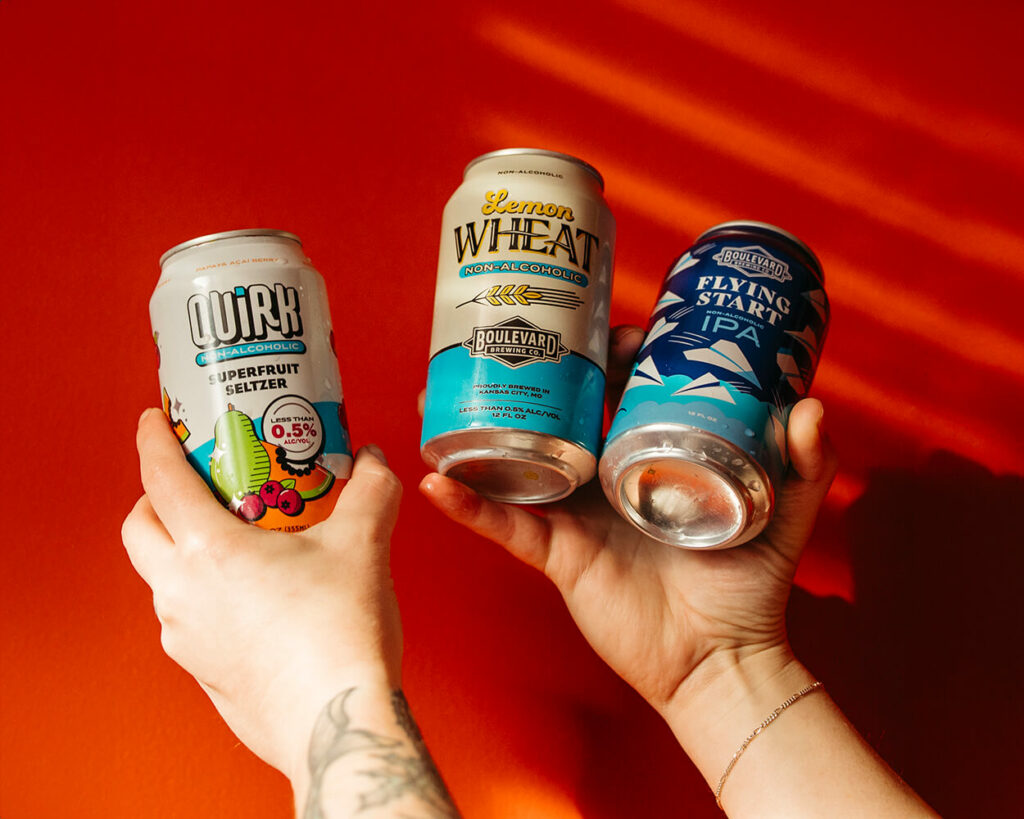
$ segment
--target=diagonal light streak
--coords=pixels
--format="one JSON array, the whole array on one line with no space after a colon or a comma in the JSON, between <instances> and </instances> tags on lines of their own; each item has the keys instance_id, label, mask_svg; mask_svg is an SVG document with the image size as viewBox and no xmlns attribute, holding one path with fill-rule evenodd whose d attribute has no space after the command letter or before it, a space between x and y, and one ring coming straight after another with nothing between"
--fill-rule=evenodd
<instances>
[{"instance_id":1,"label":"diagonal light streak","mask_svg":"<svg viewBox=\"0 0 1024 819\"><path fill-rule=\"evenodd\" d=\"M849 473L840 471L835 478L826 497L826 502L841 508L845 508L857 500L867 489L867 482L862 478Z\"/></svg>"},{"instance_id":2,"label":"diagonal light streak","mask_svg":"<svg viewBox=\"0 0 1024 819\"><path fill-rule=\"evenodd\" d=\"M956 358L994 370L1017 381L1024 381L1024 344L1019 337L967 316L956 313L935 301L897 287L880 276L871 275L834 256L830 256L830 275L826 289L834 303L867 316L875 322L916 336Z\"/></svg>"},{"instance_id":3,"label":"diagonal light streak","mask_svg":"<svg viewBox=\"0 0 1024 819\"><path fill-rule=\"evenodd\" d=\"M874 322L915 337L963 361L990 369L1018 381L1024 381L1024 341L1019 337L952 310L940 303L914 292L900 289L883 276L866 272L858 266L819 247L814 247L825 260L827 289L832 304L857 313ZM681 192L650 177L638 173L609 157L590 153L586 158L602 171L609 184L609 195L615 204L625 206L653 221L680 233L680 249L706 228L733 217L726 206L708 199ZM634 271L617 271L615 302L627 299L629 308L648 311L652 302L640 304L657 297L649 279ZM488 120L490 130L499 134L499 141L510 144L523 141L544 145L558 141L495 115ZM643 288L643 299L634 295L634 288Z\"/></svg>"},{"instance_id":4,"label":"diagonal light streak","mask_svg":"<svg viewBox=\"0 0 1024 819\"><path fill-rule=\"evenodd\" d=\"M965 216L957 216L900 192L825 155L821 147L803 146L739 115L729 113L623 65L598 56L584 47L570 48L563 39L546 36L506 18L491 18L480 28L480 37L510 58L572 84L633 113L815 195L843 209L855 211L872 220L934 244L957 256L1005 269L1008 259L1024 259L1024 240L1011 231Z\"/></svg>"},{"instance_id":5,"label":"diagonal light streak","mask_svg":"<svg viewBox=\"0 0 1024 819\"><path fill-rule=\"evenodd\" d=\"M862 411L865 417L877 419L890 426L907 430L921 443L935 449L955 452L978 462L996 471L1020 472L1024 457L1024 449L976 416L964 416L947 409L939 409L922 402L919 395L884 387L859 375L833 358L816 375L812 392L828 401L833 400Z\"/></svg>"},{"instance_id":6,"label":"diagonal light streak","mask_svg":"<svg viewBox=\"0 0 1024 819\"><path fill-rule=\"evenodd\" d=\"M861 312L868 320L889 322L898 331L918 336L949 353L987 367L1002 367L1020 381L1024 372L1012 370L1012 363L1024 357L1024 345L1017 339L909 293L892 295L887 282L836 262L824 252L829 295L834 305ZM920 443L962 454L997 470L1019 471L1024 460L1024 449L1007 441L995 428L974 417L964 417L922 401L919 395L884 387L866 379L831 357L815 378L813 393L858 409L890 427L901 429ZM707 227L726 218L723 207L704 199L685 195L593 152L587 152L586 160L601 169L617 201L657 223L681 232L684 242ZM531 144L558 147L558 140L495 113L486 120L489 130L500 144ZM643 298L645 312L656 297L656 287L635 272L616 270L613 302L635 309L641 305L636 292L650 292L650 298ZM1004 358L989 358L979 344L958 344L958 333L965 327L973 328L974 336L987 338L993 349L1004 348ZM936 310L941 318L917 324L913 318L930 316ZM855 281L855 297L842 286L842 281Z\"/></svg>"},{"instance_id":7,"label":"diagonal light streak","mask_svg":"<svg viewBox=\"0 0 1024 819\"><path fill-rule=\"evenodd\" d=\"M670 28L680 34L764 71L776 75L876 117L914 130L944 145L1024 170L1024 135L1006 124L976 111L951 111L925 102L896 86L891 77L880 80L867 75L855 65L839 63L831 52L816 52L805 44L776 32L767 32L760 21L732 13L718 5L712 7L690 0L615 0L619 5Z\"/></svg>"},{"instance_id":8,"label":"diagonal light streak","mask_svg":"<svg viewBox=\"0 0 1024 819\"><path fill-rule=\"evenodd\" d=\"M626 311L630 316L635 315L641 316L640 323L646 327L646 319L658 294L657 290L658 284L651 276L642 274L634 270L616 265L614 275L614 289L613 300L615 307Z\"/></svg>"}]
</instances>

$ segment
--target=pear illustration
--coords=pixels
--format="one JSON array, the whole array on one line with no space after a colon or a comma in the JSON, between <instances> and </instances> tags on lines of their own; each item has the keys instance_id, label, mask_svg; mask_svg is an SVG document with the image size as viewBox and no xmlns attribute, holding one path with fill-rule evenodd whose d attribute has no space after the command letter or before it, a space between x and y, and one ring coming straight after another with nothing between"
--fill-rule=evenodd
<instances>
[{"instance_id":1,"label":"pear illustration","mask_svg":"<svg viewBox=\"0 0 1024 819\"><path fill-rule=\"evenodd\" d=\"M271 468L270 457L255 432L252 420L245 414L235 409L229 403L229 409L218 418L214 427L214 450L210 460L210 472L213 483L224 500L230 504L241 500L246 494L257 493L270 476Z\"/></svg>"}]
</instances>

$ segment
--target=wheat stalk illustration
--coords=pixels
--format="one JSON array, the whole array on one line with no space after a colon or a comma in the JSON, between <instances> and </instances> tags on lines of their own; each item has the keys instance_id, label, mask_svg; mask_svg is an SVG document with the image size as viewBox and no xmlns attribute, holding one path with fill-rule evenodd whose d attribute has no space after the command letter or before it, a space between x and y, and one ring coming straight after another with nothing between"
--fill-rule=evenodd
<instances>
[{"instance_id":1,"label":"wheat stalk illustration","mask_svg":"<svg viewBox=\"0 0 1024 819\"><path fill-rule=\"evenodd\" d=\"M482 291L471 299L456 306L461 307L472 303L495 306L530 306L534 304L542 304L569 309L576 309L584 303L580 297L570 291L565 291L552 288L535 287L528 284L498 284Z\"/></svg>"}]
</instances>

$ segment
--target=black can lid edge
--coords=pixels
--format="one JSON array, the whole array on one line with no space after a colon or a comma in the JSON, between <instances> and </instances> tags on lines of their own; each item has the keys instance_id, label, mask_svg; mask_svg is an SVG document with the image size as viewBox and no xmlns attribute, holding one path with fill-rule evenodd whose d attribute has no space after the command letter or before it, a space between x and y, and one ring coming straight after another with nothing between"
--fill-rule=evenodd
<instances>
[{"instance_id":1,"label":"black can lid edge","mask_svg":"<svg viewBox=\"0 0 1024 819\"><path fill-rule=\"evenodd\" d=\"M735 220L718 224L702 232L694 242L694 246L720 233L734 231L738 233L749 232L755 235L770 235L783 239L792 244L806 255L819 279L824 283L824 271L820 260L807 244L793 234L773 224L752 220Z\"/></svg>"}]
</instances>

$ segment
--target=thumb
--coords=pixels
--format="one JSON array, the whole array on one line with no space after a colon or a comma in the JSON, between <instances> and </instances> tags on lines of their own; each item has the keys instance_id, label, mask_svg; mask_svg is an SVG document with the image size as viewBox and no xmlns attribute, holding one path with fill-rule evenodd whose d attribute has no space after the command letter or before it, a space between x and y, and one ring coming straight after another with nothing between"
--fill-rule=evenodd
<instances>
[{"instance_id":1,"label":"thumb","mask_svg":"<svg viewBox=\"0 0 1024 819\"><path fill-rule=\"evenodd\" d=\"M782 553L795 563L798 559L812 531L818 512L838 469L838 458L824 430L824 409L820 401L814 398L801 400L790 413L787 436L791 467L780 494L773 519L763 535Z\"/></svg>"},{"instance_id":2,"label":"thumb","mask_svg":"<svg viewBox=\"0 0 1024 819\"><path fill-rule=\"evenodd\" d=\"M343 489L333 512L323 525L326 534L350 532L353 526L360 528L364 536L376 540L388 540L396 524L402 491L401 482L388 466L383 452L374 445L366 445L357 452L351 478Z\"/></svg>"}]
</instances>

